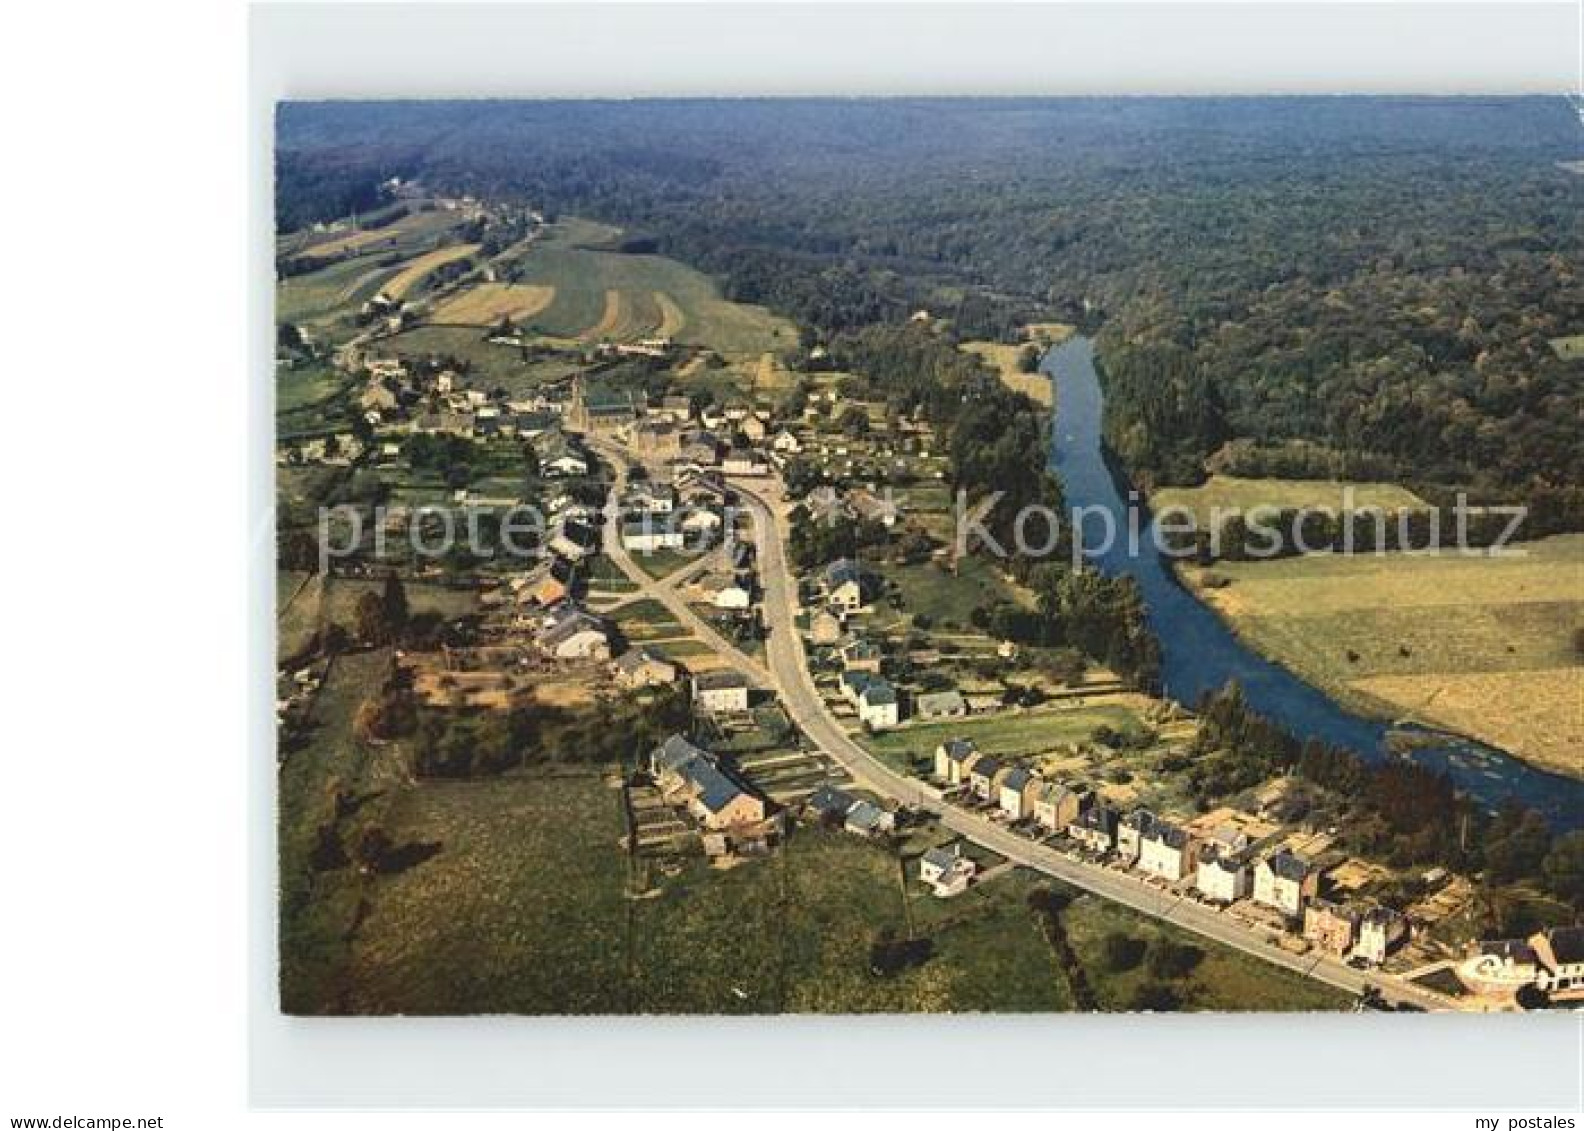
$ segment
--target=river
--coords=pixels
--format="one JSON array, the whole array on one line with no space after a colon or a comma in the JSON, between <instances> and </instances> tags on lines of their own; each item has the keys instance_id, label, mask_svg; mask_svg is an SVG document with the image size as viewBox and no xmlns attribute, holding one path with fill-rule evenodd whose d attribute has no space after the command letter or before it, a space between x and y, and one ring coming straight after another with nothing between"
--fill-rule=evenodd
<instances>
[{"instance_id":1,"label":"river","mask_svg":"<svg viewBox=\"0 0 1584 1131\"><path fill-rule=\"evenodd\" d=\"M1557 830L1584 826L1584 783L1539 770L1501 751L1469 739L1425 733L1418 736L1423 741L1401 755L1387 752L1388 724L1351 713L1325 693L1247 647L1215 613L1181 585L1169 565L1155 550L1149 527L1144 525L1140 553L1129 553L1126 494L1129 490L1106 460L1101 439L1103 396L1093 364L1093 343L1080 335L1049 351L1042 365L1057 387L1051 465L1060 477L1068 509L1100 507L1109 512L1118 535L1109 551L1090 554L1092 564L1109 575L1130 574L1140 586L1151 626L1161 641L1163 692L1172 699L1191 708L1204 693L1236 680L1253 708L1300 738L1314 738L1349 749L1374 762L1398 755L1448 773L1458 787L1492 808L1510 796L1543 813ZM1097 515L1084 526L1097 534L1103 524Z\"/></svg>"}]
</instances>

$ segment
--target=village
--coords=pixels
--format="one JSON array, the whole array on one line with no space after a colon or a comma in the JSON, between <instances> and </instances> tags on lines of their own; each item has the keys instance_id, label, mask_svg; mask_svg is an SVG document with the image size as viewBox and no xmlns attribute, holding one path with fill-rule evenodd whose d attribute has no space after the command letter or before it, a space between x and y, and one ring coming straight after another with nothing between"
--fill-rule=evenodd
<instances>
[{"instance_id":1,"label":"village","mask_svg":"<svg viewBox=\"0 0 1584 1131\"><path fill-rule=\"evenodd\" d=\"M571 371L527 388L484 387L448 359L386 352L423 314L374 296L360 314L372 327L334 357L356 383L350 427L279 444L282 469L337 469L378 482L334 529L331 576L439 584L474 595L478 612L432 647L400 651L396 668L427 711L512 711L536 702L579 706L677 688L691 705L692 725L665 738L631 766L623 783L626 851L661 861L698 854L726 869L775 853L802 821L887 846L912 827L937 830L911 863L916 883L945 900L1048 857L992 851L951 827L954 817L1062 859L1064 879L1098 883L1141 909L1191 902L1224 942L1343 986L1380 989L1413 1008L1509 1008L1529 986L1558 1001L1584 993L1580 932L1569 927L1462 950L1436 930L1469 904L1468 881L1436 869L1410 878L1337 849L1335 835L1287 797L1290 781L1275 780L1227 805L1193 805L1176 772L1197 725L1191 715L1071 653L1044 655L991 632L996 611L1031 607L1014 582L950 551L950 496L930 425L863 400L851 379L819 369L772 394L689 392L681 379L709 354L661 335L561 348ZM498 533L524 508L538 520L525 541L454 552L455 514ZM301 714L323 675L310 665L282 675L282 724ZM506 324L488 334L489 348L514 349L522 342Z\"/></svg>"}]
</instances>

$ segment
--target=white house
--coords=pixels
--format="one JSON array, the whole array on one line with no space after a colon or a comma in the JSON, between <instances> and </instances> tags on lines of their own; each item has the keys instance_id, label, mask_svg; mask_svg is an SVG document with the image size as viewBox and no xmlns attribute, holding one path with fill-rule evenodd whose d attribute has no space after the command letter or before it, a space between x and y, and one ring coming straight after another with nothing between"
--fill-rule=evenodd
<instances>
[{"instance_id":1,"label":"white house","mask_svg":"<svg viewBox=\"0 0 1584 1131\"><path fill-rule=\"evenodd\" d=\"M1116 849L1118 854L1131 865L1141 854L1143 837L1153 830L1159 819L1149 810L1140 808L1128 813L1120 822L1117 832Z\"/></svg>"},{"instance_id":2,"label":"white house","mask_svg":"<svg viewBox=\"0 0 1584 1131\"><path fill-rule=\"evenodd\" d=\"M857 707L860 721L873 730L881 730L896 726L899 721L899 706L897 694L892 686L883 678L871 677L867 685L860 693Z\"/></svg>"},{"instance_id":3,"label":"white house","mask_svg":"<svg viewBox=\"0 0 1584 1131\"><path fill-rule=\"evenodd\" d=\"M1365 912L1359 921L1358 937L1354 947L1354 955L1376 965L1380 965L1391 951L1407 937L1407 920L1400 914L1388 908L1378 907Z\"/></svg>"},{"instance_id":4,"label":"white house","mask_svg":"<svg viewBox=\"0 0 1584 1131\"><path fill-rule=\"evenodd\" d=\"M565 477L586 475L589 470L589 463L581 454L569 450L553 455L540 463L540 473L546 477Z\"/></svg>"},{"instance_id":5,"label":"white house","mask_svg":"<svg viewBox=\"0 0 1584 1131\"><path fill-rule=\"evenodd\" d=\"M1190 837L1184 829L1165 822L1158 822L1141 837L1137 866L1140 871L1174 882L1186 876L1191 868L1192 844Z\"/></svg>"},{"instance_id":6,"label":"white house","mask_svg":"<svg viewBox=\"0 0 1584 1131\"><path fill-rule=\"evenodd\" d=\"M609 659L611 654L610 633L604 622L580 609L570 608L551 615L544 623L538 636L538 644L545 653L558 659Z\"/></svg>"},{"instance_id":7,"label":"white house","mask_svg":"<svg viewBox=\"0 0 1584 1131\"><path fill-rule=\"evenodd\" d=\"M745 674L729 669L722 669L698 674L693 679L693 701L703 709L712 713L742 711L747 710L749 703L749 683Z\"/></svg>"},{"instance_id":8,"label":"white house","mask_svg":"<svg viewBox=\"0 0 1584 1131\"><path fill-rule=\"evenodd\" d=\"M865 602L862 570L855 560L843 558L831 563L826 569L824 577L827 599L831 607L850 612L862 608Z\"/></svg>"},{"instance_id":9,"label":"white house","mask_svg":"<svg viewBox=\"0 0 1584 1131\"><path fill-rule=\"evenodd\" d=\"M770 446L773 451L785 455L799 454L803 449L803 445L796 435L789 430L783 429L776 433L770 442Z\"/></svg>"},{"instance_id":10,"label":"white house","mask_svg":"<svg viewBox=\"0 0 1584 1131\"><path fill-rule=\"evenodd\" d=\"M1301 914L1305 900L1315 894L1319 879L1308 864L1285 848L1258 861L1254 869L1253 897L1255 902L1277 909L1290 918L1298 918Z\"/></svg>"},{"instance_id":11,"label":"white house","mask_svg":"<svg viewBox=\"0 0 1584 1131\"><path fill-rule=\"evenodd\" d=\"M708 597L713 607L725 610L746 610L752 605L752 591L736 575L730 572L709 573L698 582L698 589Z\"/></svg>"},{"instance_id":12,"label":"white house","mask_svg":"<svg viewBox=\"0 0 1584 1131\"><path fill-rule=\"evenodd\" d=\"M684 531L670 524L641 521L624 524L621 533L622 544L629 552L652 553L662 550L681 549L685 543Z\"/></svg>"},{"instance_id":13,"label":"white house","mask_svg":"<svg viewBox=\"0 0 1584 1131\"><path fill-rule=\"evenodd\" d=\"M691 506L683 511L677 525L682 533L708 537L717 533L723 529L724 519L718 511L708 507Z\"/></svg>"},{"instance_id":14,"label":"white house","mask_svg":"<svg viewBox=\"0 0 1584 1131\"><path fill-rule=\"evenodd\" d=\"M937 897L943 898L958 894L966 889L977 870L977 866L973 860L962 855L960 846L954 844L951 848L939 847L928 849L919 860L919 879L931 887Z\"/></svg>"},{"instance_id":15,"label":"white house","mask_svg":"<svg viewBox=\"0 0 1584 1131\"><path fill-rule=\"evenodd\" d=\"M1197 861L1195 883L1197 890L1207 898L1223 903L1230 904L1247 896L1250 889L1250 876L1248 866L1240 857L1217 846L1211 845L1204 850Z\"/></svg>"}]
</instances>

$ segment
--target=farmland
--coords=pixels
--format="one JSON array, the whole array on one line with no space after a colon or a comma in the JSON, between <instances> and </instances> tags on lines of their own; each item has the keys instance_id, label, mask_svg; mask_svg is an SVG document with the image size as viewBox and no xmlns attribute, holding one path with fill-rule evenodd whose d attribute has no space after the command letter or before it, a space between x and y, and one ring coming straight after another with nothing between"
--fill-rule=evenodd
<instances>
[{"instance_id":1,"label":"farmland","mask_svg":"<svg viewBox=\"0 0 1584 1131\"><path fill-rule=\"evenodd\" d=\"M469 258L479 249L477 244L458 244L436 249L417 257L408 263L383 286L384 293L395 299L405 298L422 284L429 275L440 267Z\"/></svg>"},{"instance_id":2,"label":"farmland","mask_svg":"<svg viewBox=\"0 0 1584 1131\"><path fill-rule=\"evenodd\" d=\"M1578 751L1584 748L1584 726L1578 711L1584 676L1572 637L1584 618L1584 535L1564 535L1518 546L1524 556L1315 555L1272 562L1218 564L1213 571L1231 584L1200 592L1254 647L1357 708L1393 718L1408 718L1469 734L1549 769L1581 777ZM1190 585L1203 579L1198 570L1186 573Z\"/></svg>"},{"instance_id":3,"label":"farmland","mask_svg":"<svg viewBox=\"0 0 1584 1131\"><path fill-rule=\"evenodd\" d=\"M1249 479L1217 474L1198 487L1163 488L1151 494L1150 505L1157 515L1169 507L1185 509L1193 514L1197 529L1210 530L1217 524L1215 511L1219 510L1223 516L1235 512L1246 514L1254 507L1272 507L1282 509L1317 508L1343 509L1344 491L1351 491L1351 509L1378 508L1387 511L1422 508L1428 504L1406 488L1389 483L1322 480Z\"/></svg>"},{"instance_id":4,"label":"farmland","mask_svg":"<svg viewBox=\"0 0 1584 1131\"><path fill-rule=\"evenodd\" d=\"M456 213L431 208L411 211L389 223L376 227L348 227L323 233L312 233L281 240L281 251L305 258L329 260L355 253L361 255L376 251L411 249L418 240L440 236L461 222ZM377 221L379 216L365 217L365 222Z\"/></svg>"},{"instance_id":5,"label":"farmland","mask_svg":"<svg viewBox=\"0 0 1584 1131\"><path fill-rule=\"evenodd\" d=\"M516 322L532 317L550 304L555 298L554 288L496 283L480 283L439 303L433 314L433 323L487 327L495 325L504 317Z\"/></svg>"},{"instance_id":6,"label":"farmland","mask_svg":"<svg viewBox=\"0 0 1584 1131\"><path fill-rule=\"evenodd\" d=\"M589 341L631 339L648 336L668 336L682 344L707 346L724 354L759 354L792 345L796 340L790 324L762 309L725 301L710 278L674 260L652 255L626 254L568 245L566 241L547 240L510 261L503 271L516 284L553 290L554 299L530 319L534 329L548 336Z\"/></svg>"},{"instance_id":7,"label":"farmland","mask_svg":"<svg viewBox=\"0 0 1584 1131\"><path fill-rule=\"evenodd\" d=\"M353 309L377 293L383 284L401 270L401 253L381 252L344 260L305 274L297 275L281 280L277 288L277 317L280 321L299 323L320 321L346 309Z\"/></svg>"}]
</instances>

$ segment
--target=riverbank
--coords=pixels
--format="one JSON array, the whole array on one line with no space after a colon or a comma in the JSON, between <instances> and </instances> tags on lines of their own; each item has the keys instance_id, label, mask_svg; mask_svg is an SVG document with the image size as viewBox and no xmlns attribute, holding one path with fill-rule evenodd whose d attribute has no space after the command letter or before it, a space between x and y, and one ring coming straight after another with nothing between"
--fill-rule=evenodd
<instances>
[{"instance_id":1,"label":"riverbank","mask_svg":"<svg viewBox=\"0 0 1584 1131\"><path fill-rule=\"evenodd\" d=\"M1071 338L1077 332L1073 326L1059 323L1038 323L1024 328L1030 341L1016 344L985 341L964 341L959 348L982 359L995 369L1002 384L1013 391L1027 396L1045 409L1053 409L1055 402L1055 386L1046 373L1038 369L1027 371L1022 368L1022 354L1031 345L1043 352Z\"/></svg>"},{"instance_id":2,"label":"riverbank","mask_svg":"<svg viewBox=\"0 0 1584 1131\"><path fill-rule=\"evenodd\" d=\"M1584 572L1584 535L1563 535L1525 545L1525 557L1488 558L1320 554L1262 562L1220 563L1207 569L1178 563L1177 575L1245 644L1323 690L1352 711L1388 722L1409 721L1466 735L1543 770L1584 781L1584 723L1577 705L1584 700L1584 670L1574 658L1572 636L1584 613L1577 580Z\"/></svg>"},{"instance_id":3,"label":"riverbank","mask_svg":"<svg viewBox=\"0 0 1584 1131\"><path fill-rule=\"evenodd\" d=\"M1497 749L1477 749L1464 742L1427 743L1402 752L1388 749L1387 727L1375 717L1351 710L1324 689L1264 655L1234 633L1222 616L1186 587L1161 556L1148 550L1130 553L1126 538L1114 544L1090 554L1091 563L1107 574L1127 574L1137 582L1162 651L1162 690L1169 698L1189 706L1232 681L1240 685L1252 709L1300 739L1316 739L1377 762L1396 754L1449 776L1457 787L1492 809L1510 797L1542 813L1560 832L1584 824L1584 782L1532 766ZM1093 341L1077 335L1048 353L1041 367L1054 378L1062 411L1054 418L1051 466L1060 478L1068 507L1105 510L1118 531L1128 529L1127 483L1107 461L1101 434L1104 398L1095 369ZM1339 612L1341 624L1393 617L1400 612L1390 598L1375 593L1361 606ZM1479 633L1460 609L1441 615L1464 631ZM1147 548L1154 540L1147 534L1139 542Z\"/></svg>"}]
</instances>

